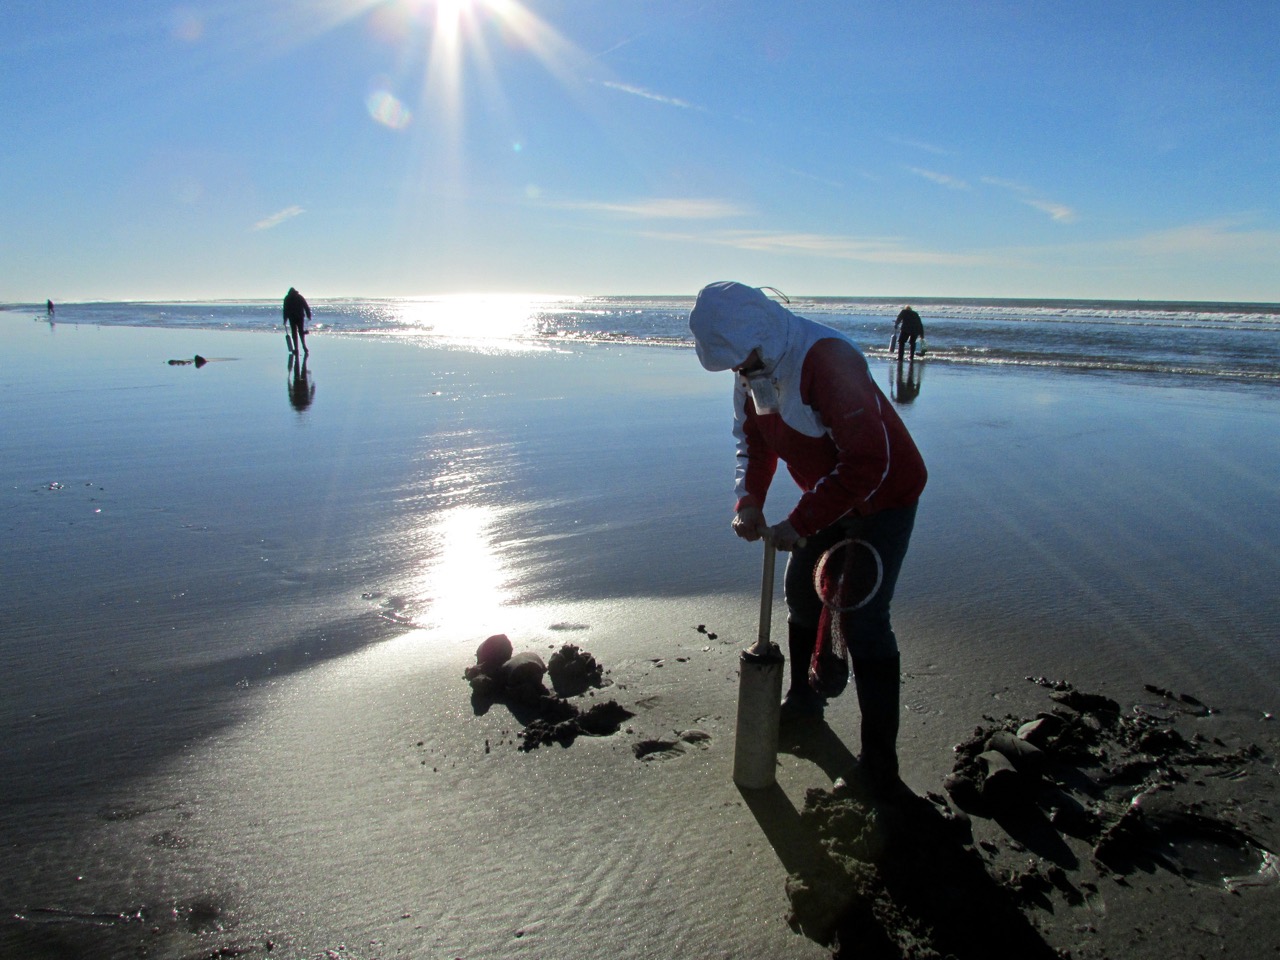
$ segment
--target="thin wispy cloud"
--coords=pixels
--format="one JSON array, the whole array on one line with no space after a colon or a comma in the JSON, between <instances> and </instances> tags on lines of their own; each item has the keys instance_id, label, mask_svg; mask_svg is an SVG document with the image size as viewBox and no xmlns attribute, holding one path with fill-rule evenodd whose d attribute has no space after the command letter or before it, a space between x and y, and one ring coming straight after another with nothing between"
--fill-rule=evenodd
<instances>
[{"instance_id":1,"label":"thin wispy cloud","mask_svg":"<svg viewBox=\"0 0 1280 960\"><path fill-rule=\"evenodd\" d=\"M1049 216L1052 221L1063 223L1073 223L1079 218L1073 208L1064 204L1042 198L1035 195L1035 191L1027 185L1018 182L995 177L981 177L982 182L1013 194L1018 201Z\"/></svg>"},{"instance_id":2,"label":"thin wispy cloud","mask_svg":"<svg viewBox=\"0 0 1280 960\"><path fill-rule=\"evenodd\" d=\"M982 182L990 185L1000 187L1009 191L1027 193L1031 192L1031 187L1021 182L999 177L989 176L983 176L981 179Z\"/></svg>"},{"instance_id":3,"label":"thin wispy cloud","mask_svg":"<svg viewBox=\"0 0 1280 960\"><path fill-rule=\"evenodd\" d=\"M612 81L599 81L600 85L613 90L659 103L684 109L700 110L697 106L679 98L663 95L639 86Z\"/></svg>"},{"instance_id":4,"label":"thin wispy cloud","mask_svg":"<svg viewBox=\"0 0 1280 960\"><path fill-rule=\"evenodd\" d=\"M257 231L271 229L287 221L304 213L305 209L297 204L283 209L259 221L253 225L252 230Z\"/></svg>"},{"instance_id":5,"label":"thin wispy cloud","mask_svg":"<svg viewBox=\"0 0 1280 960\"><path fill-rule=\"evenodd\" d=\"M669 219L700 220L723 219L746 215L751 211L730 202L716 199L678 198L653 198L626 202L575 202L552 204L565 208L635 219Z\"/></svg>"},{"instance_id":6,"label":"thin wispy cloud","mask_svg":"<svg viewBox=\"0 0 1280 960\"><path fill-rule=\"evenodd\" d=\"M1075 211L1068 206L1050 201L1035 199L1028 199L1023 201L1027 205L1049 215L1050 219L1057 222L1068 223L1074 222L1077 218Z\"/></svg>"},{"instance_id":7,"label":"thin wispy cloud","mask_svg":"<svg viewBox=\"0 0 1280 960\"><path fill-rule=\"evenodd\" d=\"M913 139L894 136L885 137L888 142L899 146L917 150L939 156L952 156L952 151L926 142Z\"/></svg>"},{"instance_id":8,"label":"thin wispy cloud","mask_svg":"<svg viewBox=\"0 0 1280 960\"><path fill-rule=\"evenodd\" d=\"M668 242L688 242L730 247L750 252L817 256L832 259L884 264L963 266L987 265L997 261L984 254L957 253L913 248L894 238L868 238L814 233L731 230L721 230L702 233L646 232L645 237Z\"/></svg>"},{"instance_id":9,"label":"thin wispy cloud","mask_svg":"<svg viewBox=\"0 0 1280 960\"><path fill-rule=\"evenodd\" d=\"M820 184L827 187L842 191L849 189L849 184L843 180L839 180L787 166L781 166L781 170L793 177ZM856 169L849 172L862 180L874 183L883 182L881 177L866 170Z\"/></svg>"},{"instance_id":10,"label":"thin wispy cloud","mask_svg":"<svg viewBox=\"0 0 1280 960\"><path fill-rule=\"evenodd\" d=\"M970 186L966 181L944 173L917 167L906 168L912 173L939 185L953 189L962 190L969 190Z\"/></svg>"},{"instance_id":11,"label":"thin wispy cloud","mask_svg":"<svg viewBox=\"0 0 1280 960\"><path fill-rule=\"evenodd\" d=\"M1117 243L1130 253L1143 256L1156 256L1183 255L1197 257L1226 257L1243 259L1276 261L1280 256L1280 230L1241 229L1243 222L1238 219L1223 219L1187 225L1150 233Z\"/></svg>"},{"instance_id":12,"label":"thin wispy cloud","mask_svg":"<svg viewBox=\"0 0 1280 960\"><path fill-rule=\"evenodd\" d=\"M660 20L649 20L654 25L649 29L625 37L615 42L608 47L592 55L592 59L602 59L614 52L638 41L655 35L670 31L682 21L693 18L703 13L710 4L705 3L696 5L685 4L680 9L679 13Z\"/></svg>"},{"instance_id":13,"label":"thin wispy cloud","mask_svg":"<svg viewBox=\"0 0 1280 960\"><path fill-rule=\"evenodd\" d=\"M1060 270L1070 265L1097 269L1097 264L1107 264L1107 269L1133 272L1143 270L1177 271L1207 264L1238 266L1242 264L1272 265L1280 261L1280 229L1248 229L1243 218L1223 218L1129 236L1101 238L1087 241L1041 244L986 250L989 262L1009 268L1018 267Z\"/></svg>"}]
</instances>

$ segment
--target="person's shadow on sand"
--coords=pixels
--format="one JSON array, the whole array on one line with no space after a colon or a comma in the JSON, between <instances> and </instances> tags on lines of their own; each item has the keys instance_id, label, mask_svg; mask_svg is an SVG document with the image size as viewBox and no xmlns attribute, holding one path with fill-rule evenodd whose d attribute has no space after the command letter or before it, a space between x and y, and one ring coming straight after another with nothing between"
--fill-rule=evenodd
<instances>
[{"instance_id":1,"label":"person's shadow on sand","mask_svg":"<svg viewBox=\"0 0 1280 960\"><path fill-rule=\"evenodd\" d=\"M307 358L305 354L300 360L295 352L289 355L289 376L287 384L288 397L291 404L297 412L303 412L308 409L314 399L316 387L314 383L310 378L307 367Z\"/></svg>"},{"instance_id":2,"label":"person's shadow on sand","mask_svg":"<svg viewBox=\"0 0 1280 960\"><path fill-rule=\"evenodd\" d=\"M788 873L787 891L793 907L792 925L811 939L835 948L834 957L864 960L900 960L905 957L940 955L966 960L1012 957L1049 960L1057 956L1023 914L1009 890L994 881L974 847L968 822L945 813L937 804L904 788L887 799L874 796L861 776L856 758L824 721L795 730L784 727L779 750L814 762L836 782L832 791L810 790L803 811L797 811L780 787L740 792Z\"/></svg>"}]
</instances>

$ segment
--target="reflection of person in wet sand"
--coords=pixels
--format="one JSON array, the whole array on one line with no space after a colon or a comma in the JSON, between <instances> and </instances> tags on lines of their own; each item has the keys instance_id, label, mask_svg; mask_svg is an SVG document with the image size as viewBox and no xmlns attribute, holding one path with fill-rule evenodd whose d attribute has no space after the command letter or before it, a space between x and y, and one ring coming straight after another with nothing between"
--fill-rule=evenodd
<instances>
[{"instance_id":1,"label":"reflection of person in wet sand","mask_svg":"<svg viewBox=\"0 0 1280 960\"><path fill-rule=\"evenodd\" d=\"M923 360L918 365L915 360L904 361L900 358L896 367L896 375L892 399L899 404L908 404L915 400L920 393L923 369Z\"/></svg>"},{"instance_id":2,"label":"reflection of person in wet sand","mask_svg":"<svg viewBox=\"0 0 1280 960\"><path fill-rule=\"evenodd\" d=\"M306 335L305 321L310 321L312 316L311 309L306 300L295 288L291 287L284 298L283 305L283 313L284 321L288 328L287 339L291 339L290 353L298 354L300 342L303 354L309 354L305 339Z\"/></svg>"},{"instance_id":3,"label":"reflection of person in wet sand","mask_svg":"<svg viewBox=\"0 0 1280 960\"><path fill-rule=\"evenodd\" d=\"M299 412L305 411L312 403L315 393L315 385L310 379L307 367L307 360L305 356L300 357L296 352L291 352L289 360L289 366L290 374L287 386L288 394L291 405Z\"/></svg>"}]
</instances>

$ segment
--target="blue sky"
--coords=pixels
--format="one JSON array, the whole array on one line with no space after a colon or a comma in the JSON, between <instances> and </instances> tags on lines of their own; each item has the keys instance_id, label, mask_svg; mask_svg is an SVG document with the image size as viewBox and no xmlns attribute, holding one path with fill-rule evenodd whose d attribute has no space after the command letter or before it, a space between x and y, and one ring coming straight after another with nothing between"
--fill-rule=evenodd
<instances>
[{"instance_id":1,"label":"blue sky","mask_svg":"<svg viewBox=\"0 0 1280 960\"><path fill-rule=\"evenodd\" d=\"M675 0L241 0L188 3L8 0L0 24L0 152L0 301L275 297L294 284L310 297L423 295L464 292L691 294L711 279L736 279L807 295L995 296L1280 301L1280 4L1276 0L1007 2Z\"/></svg>"}]
</instances>

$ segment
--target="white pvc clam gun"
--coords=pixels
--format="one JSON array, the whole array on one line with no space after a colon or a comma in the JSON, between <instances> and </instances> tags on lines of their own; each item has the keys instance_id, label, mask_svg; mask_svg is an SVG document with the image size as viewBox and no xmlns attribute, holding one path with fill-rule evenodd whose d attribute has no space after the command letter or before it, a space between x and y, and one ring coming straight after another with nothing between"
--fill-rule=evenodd
<instances>
[{"instance_id":1,"label":"white pvc clam gun","mask_svg":"<svg viewBox=\"0 0 1280 960\"><path fill-rule=\"evenodd\" d=\"M740 654L740 678L735 743L733 780L740 788L755 790L770 787L776 782L776 773L784 658L777 644L771 641L772 600L775 576L776 549L771 535L764 538L764 558L761 593L759 629L756 642Z\"/></svg>"}]
</instances>

